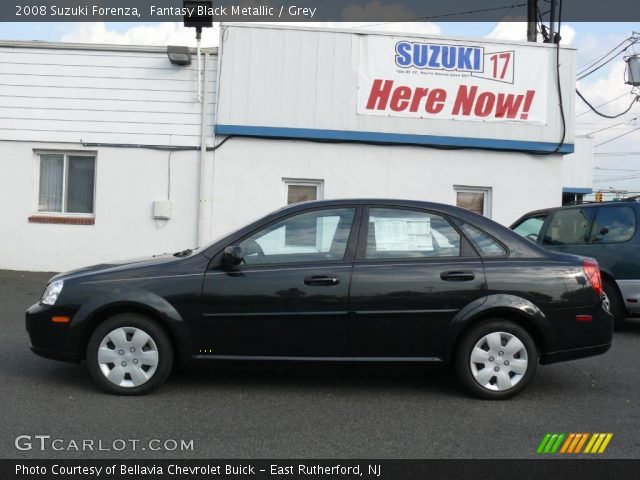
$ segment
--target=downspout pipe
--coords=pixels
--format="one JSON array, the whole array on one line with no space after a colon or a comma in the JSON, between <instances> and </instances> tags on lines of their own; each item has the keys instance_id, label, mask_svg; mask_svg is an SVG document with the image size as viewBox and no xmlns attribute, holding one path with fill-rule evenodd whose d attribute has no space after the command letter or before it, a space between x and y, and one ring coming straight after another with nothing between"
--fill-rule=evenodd
<instances>
[{"instance_id":1,"label":"downspout pipe","mask_svg":"<svg viewBox=\"0 0 640 480\"><path fill-rule=\"evenodd\" d=\"M209 128L208 122L209 114L208 110L209 106L210 60L210 52L205 50L203 66L204 70L201 100L201 119L199 173L199 195L198 216L197 239L197 246L200 247L206 244L211 239L212 227L212 213L213 181L212 162L207 155L207 139ZM198 75L200 79L200 71Z\"/></svg>"}]
</instances>

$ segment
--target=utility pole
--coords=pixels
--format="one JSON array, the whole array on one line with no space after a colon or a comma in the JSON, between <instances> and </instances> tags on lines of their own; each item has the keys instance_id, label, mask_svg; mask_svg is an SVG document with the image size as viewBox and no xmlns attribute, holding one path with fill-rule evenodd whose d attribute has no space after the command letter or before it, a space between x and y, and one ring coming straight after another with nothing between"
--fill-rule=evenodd
<instances>
[{"instance_id":1,"label":"utility pole","mask_svg":"<svg viewBox=\"0 0 640 480\"><path fill-rule=\"evenodd\" d=\"M550 43L556 43L555 35L556 33L555 29L556 27L556 0L550 0L550 22L549 20L550 26L549 24L550 30Z\"/></svg>"},{"instance_id":2,"label":"utility pole","mask_svg":"<svg viewBox=\"0 0 640 480\"><path fill-rule=\"evenodd\" d=\"M527 41L532 42L537 42L537 0L528 0L527 19Z\"/></svg>"}]
</instances>

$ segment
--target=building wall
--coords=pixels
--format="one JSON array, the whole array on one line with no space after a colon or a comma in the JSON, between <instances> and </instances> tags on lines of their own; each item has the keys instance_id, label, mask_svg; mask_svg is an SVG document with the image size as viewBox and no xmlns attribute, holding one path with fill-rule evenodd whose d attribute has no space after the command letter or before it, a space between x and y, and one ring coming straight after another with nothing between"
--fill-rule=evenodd
<instances>
[{"instance_id":1,"label":"building wall","mask_svg":"<svg viewBox=\"0 0 640 480\"><path fill-rule=\"evenodd\" d=\"M173 152L171 156L171 186L170 197L173 204L173 218L168 221L155 221L152 217L152 201L168 199L168 152L143 149L104 148L83 150L97 152L96 169L95 225L74 225L29 223L28 219L34 210L34 183L36 163L34 149L61 149L82 150L75 144L30 143L0 141L0 171L9 173L0 175L0 216L2 220L0 239L0 268L37 271L61 271L114 260L182 250L196 245L197 208L198 202L198 168L199 152L193 151Z\"/></svg>"},{"instance_id":2,"label":"building wall","mask_svg":"<svg viewBox=\"0 0 640 480\"><path fill-rule=\"evenodd\" d=\"M200 143L201 106L197 99L197 69L195 59L190 66L177 66L170 63L163 48L147 47L143 49L55 44L40 44L32 42L0 42L0 140L105 143L196 146ZM209 86L209 126L214 124L215 96L217 73L217 58L213 56Z\"/></svg>"},{"instance_id":3,"label":"building wall","mask_svg":"<svg viewBox=\"0 0 640 480\"><path fill-rule=\"evenodd\" d=\"M322 29L281 25L224 25L220 52L222 65L219 86L220 92L216 127L218 132L237 134L245 129L250 133L261 132L256 127L284 129L308 129L312 132L296 132L295 136L313 135L323 131L358 132L454 138L458 137L517 141L532 145L539 141L554 147L563 135L557 87L556 45L524 43L516 44L525 58L518 58L515 63L527 61L526 52L543 52L546 60L547 118L543 125L514 121L487 122L425 118L410 118L363 115L357 115L358 77L360 39L369 36L388 36L412 40L469 44L469 39L409 34L354 32L350 30ZM575 48L562 46L560 50L560 76L566 125L565 145L573 144L574 126ZM478 39L471 41L505 50L517 43L490 39ZM425 86L437 85L437 80L425 80ZM384 51L381 56L393 55L393 51Z\"/></svg>"},{"instance_id":4,"label":"building wall","mask_svg":"<svg viewBox=\"0 0 640 480\"><path fill-rule=\"evenodd\" d=\"M575 152L564 157L562 163L561 175L563 180L563 188L586 190L593 188L593 173L594 161L593 138L588 136L577 136L575 142Z\"/></svg>"},{"instance_id":5,"label":"building wall","mask_svg":"<svg viewBox=\"0 0 640 480\"><path fill-rule=\"evenodd\" d=\"M194 54L191 66L171 65L163 47L147 47L58 44L34 42L0 42L0 195L0 268L42 271L60 271L113 260L181 250L197 245L199 193L199 166L202 107L197 98L197 62ZM96 152L95 225L75 225L29 222L29 218L37 213L37 166L36 153L40 150ZM209 63L207 143L212 144L218 57L214 52ZM169 199L172 203L172 217L169 221L154 220L152 213L153 201ZM157 146L165 150L122 146L131 144ZM169 152L172 147L191 148ZM51 214L58 218L70 215Z\"/></svg>"},{"instance_id":6,"label":"building wall","mask_svg":"<svg viewBox=\"0 0 640 480\"><path fill-rule=\"evenodd\" d=\"M492 219L507 225L529 210L560 205L562 190L562 180L558 174L562 156L540 157L522 153L487 152L470 150L440 150L421 147L318 143L288 140L252 139L237 137L231 139L215 152L214 169L214 196L213 229L216 236L224 234L285 204L283 178L324 180L324 198L374 197L424 200L452 204L456 201L454 186L492 187Z\"/></svg>"}]
</instances>

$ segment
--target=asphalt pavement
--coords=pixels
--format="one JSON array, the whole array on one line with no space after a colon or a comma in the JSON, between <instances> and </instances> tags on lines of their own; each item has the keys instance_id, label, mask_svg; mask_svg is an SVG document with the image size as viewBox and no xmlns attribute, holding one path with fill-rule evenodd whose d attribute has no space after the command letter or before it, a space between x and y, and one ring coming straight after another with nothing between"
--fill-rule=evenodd
<instances>
[{"instance_id":1,"label":"asphalt pavement","mask_svg":"<svg viewBox=\"0 0 640 480\"><path fill-rule=\"evenodd\" d=\"M603 456L607 458L638 458L640 454L640 320L630 320L626 329L615 333L613 348L604 356L540 367L528 389L515 399L499 402L470 399L447 370L414 365L259 364L251 363L207 365L177 370L160 390L143 397L116 397L98 391L84 366L43 359L31 353L24 325L24 310L37 301L50 274L0 271L0 458L446 458L535 458L535 449L546 432L611 432L614 436ZM49 435L61 451L52 450L47 438L44 452L36 435ZM173 441L192 441L193 449L172 451ZM168 451L151 451L149 440L157 448L169 440ZM94 449L81 450L84 439L94 440ZM16 449L16 437L22 435L18 445L29 450ZM121 439L129 445L122 451L114 451L122 446Z\"/></svg>"}]
</instances>

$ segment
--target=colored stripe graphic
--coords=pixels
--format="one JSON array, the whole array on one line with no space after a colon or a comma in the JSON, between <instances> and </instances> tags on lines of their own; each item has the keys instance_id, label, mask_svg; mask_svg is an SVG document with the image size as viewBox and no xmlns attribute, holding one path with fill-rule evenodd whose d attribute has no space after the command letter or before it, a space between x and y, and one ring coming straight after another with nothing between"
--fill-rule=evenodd
<instances>
[{"instance_id":1,"label":"colored stripe graphic","mask_svg":"<svg viewBox=\"0 0 640 480\"><path fill-rule=\"evenodd\" d=\"M539 454L578 454L582 453L587 454L603 454L613 437L613 433L560 433L552 432L545 434L536 451Z\"/></svg>"}]
</instances>

